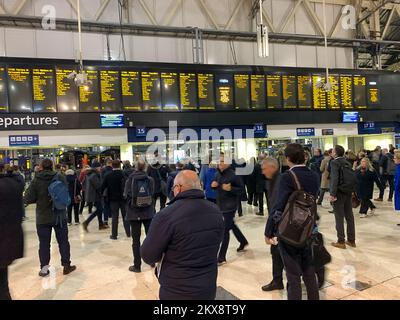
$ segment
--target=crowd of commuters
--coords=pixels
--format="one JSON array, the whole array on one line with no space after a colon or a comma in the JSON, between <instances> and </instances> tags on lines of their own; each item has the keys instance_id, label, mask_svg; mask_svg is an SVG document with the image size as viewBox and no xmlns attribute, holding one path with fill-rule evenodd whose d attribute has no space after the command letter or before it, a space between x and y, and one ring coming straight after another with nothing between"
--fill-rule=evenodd
<instances>
[{"instance_id":1,"label":"crowd of commuters","mask_svg":"<svg viewBox=\"0 0 400 320\"><path fill-rule=\"evenodd\" d=\"M231 230L239 243L238 252L244 251L250 244L235 222L236 214L242 215L242 200L257 209L256 215L263 216L265 206L269 214L264 235L272 256L272 281L261 288L265 291L283 290L284 270L288 283L288 299L301 300L301 279L305 284L309 300L319 300L319 289L324 285L325 269L316 262L311 250L312 240L319 233L317 208L327 200L335 217L337 240L332 246L343 249L356 247L356 231L353 209L359 206L360 219L374 214L376 207L372 201L375 183L380 191L376 201L384 201L385 189L389 187L388 201L394 201L395 209L400 211L400 153L393 148L385 149L378 147L372 152L362 150L357 154L340 146L324 152L318 148L312 152L298 144L289 144L272 158L263 154L249 160L255 168L246 176L238 175L235 169L240 166L221 153L218 161L199 166L190 161L181 161L170 167L155 160L149 163L139 159L133 166L129 161L106 159L103 164L96 160L79 170L60 165L55 166L51 160L45 159L37 166L25 192L24 179L16 167L1 167L0 183L0 299L11 299L8 287L8 266L15 260L23 256L23 234L21 225L26 205L36 203L36 228L39 241L40 277L49 276L51 234L54 229L59 248L64 276L77 269L71 262L71 251L68 236L68 228L80 224L80 217L87 206L89 217L81 223L82 230L89 232L90 223L97 217L99 230L107 230L111 219L110 239L116 241L119 237L119 222L121 218L125 235L132 238L132 250L133 262L128 271L141 273L142 260L154 268L160 283L160 299L215 299L218 267L226 263ZM301 241L285 222L288 216L296 216L300 211L306 219L301 224ZM300 194L306 201L300 205L293 199ZM142 244L142 226L147 236ZM160 211L156 210L158 200Z\"/></svg>"}]
</instances>

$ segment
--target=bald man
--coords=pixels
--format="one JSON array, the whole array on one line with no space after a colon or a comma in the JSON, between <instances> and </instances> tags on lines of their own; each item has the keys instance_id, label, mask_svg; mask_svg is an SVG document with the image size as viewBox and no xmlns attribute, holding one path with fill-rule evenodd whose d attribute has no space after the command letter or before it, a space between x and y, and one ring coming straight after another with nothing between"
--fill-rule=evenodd
<instances>
[{"instance_id":1,"label":"bald man","mask_svg":"<svg viewBox=\"0 0 400 320\"><path fill-rule=\"evenodd\" d=\"M165 209L161 210L154 218L147 236L141 248L141 254L144 261L149 264L159 263L157 269L157 274L160 285L159 295L161 300L214 300L216 295L217 269L217 257L224 230L224 223L222 214L216 205L206 200L197 173L185 169L176 176L172 190L174 194L174 198Z\"/></svg>"}]
</instances>

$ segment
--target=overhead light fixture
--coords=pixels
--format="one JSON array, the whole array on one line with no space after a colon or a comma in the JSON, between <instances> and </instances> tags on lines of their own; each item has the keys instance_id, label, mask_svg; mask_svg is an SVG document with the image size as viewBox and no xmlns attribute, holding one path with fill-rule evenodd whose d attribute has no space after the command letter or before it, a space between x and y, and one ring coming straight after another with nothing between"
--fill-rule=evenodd
<instances>
[{"instance_id":1,"label":"overhead light fixture","mask_svg":"<svg viewBox=\"0 0 400 320\"><path fill-rule=\"evenodd\" d=\"M260 21L260 24L257 25L257 36L258 56L261 58L265 58L269 57L269 43L268 30L267 26L263 24L263 10L262 8L263 0L259 0Z\"/></svg>"}]
</instances>

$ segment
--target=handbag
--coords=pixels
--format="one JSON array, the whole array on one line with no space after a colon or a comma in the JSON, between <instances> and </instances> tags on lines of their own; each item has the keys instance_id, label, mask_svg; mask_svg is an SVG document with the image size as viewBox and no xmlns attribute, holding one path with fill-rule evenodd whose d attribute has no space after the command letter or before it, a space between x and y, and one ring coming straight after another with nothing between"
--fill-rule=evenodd
<instances>
[{"instance_id":1,"label":"handbag","mask_svg":"<svg viewBox=\"0 0 400 320\"><path fill-rule=\"evenodd\" d=\"M332 258L330 254L325 247L323 237L321 233L317 232L311 236L311 248L313 263L316 270L320 269L331 262Z\"/></svg>"},{"instance_id":2,"label":"handbag","mask_svg":"<svg viewBox=\"0 0 400 320\"><path fill-rule=\"evenodd\" d=\"M81 195L76 195L77 191L76 193L77 189L77 179L75 179L74 188L74 203L77 204L81 202L82 200L82 199Z\"/></svg>"},{"instance_id":3,"label":"handbag","mask_svg":"<svg viewBox=\"0 0 400 320\"><path fill-rule=\"evenodd\" d=\"M352 208L355 209L359 207L361 203L361 202L356 193L354 193L353 192L351 201L352 203Z\"/></svg>"}]
</instances>

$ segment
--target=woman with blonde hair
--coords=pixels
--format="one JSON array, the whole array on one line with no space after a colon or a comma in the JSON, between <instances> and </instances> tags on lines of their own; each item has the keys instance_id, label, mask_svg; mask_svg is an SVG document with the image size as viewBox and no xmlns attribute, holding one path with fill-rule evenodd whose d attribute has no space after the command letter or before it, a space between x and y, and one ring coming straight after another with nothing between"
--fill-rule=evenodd
<instances>
[{"instance_id":1,"label":"woman with blonde hair","mask_svg":"<svg viewBox=\"0 0 400 320\"><path fill-rule=\"evenodd\" d=\"M368 158L362 158L360 165L356 171L358 182L357 195L361 201L360 214L360 218L367 218L368 209L372 210L371 211L371 215L373 215L376 208L370 199L373 199L374 184L375 182L378 187L380 191L381 183L379 179L378 175L376 171Z\"/></svg>"}]
</instances>

